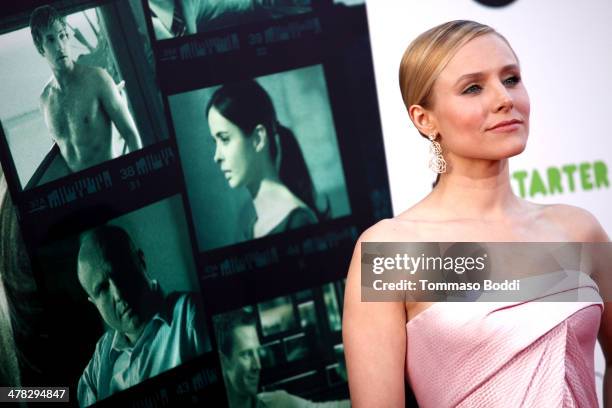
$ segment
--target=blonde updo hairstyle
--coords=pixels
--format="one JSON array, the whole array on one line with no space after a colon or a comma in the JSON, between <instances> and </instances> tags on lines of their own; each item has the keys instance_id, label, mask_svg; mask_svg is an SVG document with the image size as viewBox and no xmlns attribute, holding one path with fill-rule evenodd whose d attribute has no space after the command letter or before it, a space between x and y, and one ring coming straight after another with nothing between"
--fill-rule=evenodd
<instances>
[{"instance_id":1,"label":"blonde updo hairstyle","mask_svg":"<svg viewBox=\"0 0 612 408\"><path fill-rule=\"evenodd\" d=\"M455 20L436 26L421 34L409 45L404 53L400 64L399 75L399 84L403 100L407 110L413 105L419 105L426 109L430 109L433 105L432 95L435 82L440 74L461 47L476 37L492 33L497 35L508 43L504 37L489 26L468 20ZM419 131L423 138L427 136Z\"/></svg>"}]
</instances>

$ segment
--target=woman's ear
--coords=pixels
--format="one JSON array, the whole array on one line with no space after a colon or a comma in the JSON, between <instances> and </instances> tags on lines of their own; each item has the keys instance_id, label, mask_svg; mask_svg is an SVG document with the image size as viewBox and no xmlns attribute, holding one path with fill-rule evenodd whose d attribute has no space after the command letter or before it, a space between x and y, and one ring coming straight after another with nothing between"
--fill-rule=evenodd
<instances>
[{"instance_id":1,"label":"woman's ear","mask_svg":"<svg viewBox=\"0 0 612 408\"><path fill-rule=\"evenodd\" d=\"M265 127L261 124L257 124L253 132L252 139L253 146L256 152L265 151L268 145L269 141L267 131Z\"/></svg>"},{"instance_id":2,"label":"woman's ear","mask_svg":"<svg viewBox=\"0 0 612 408\"><path fill-rule=\"evenodd\" d=\"M412 105L409 109L409 114L412 121L415 126L419 131L421 133L425 135L429 135L437 132L436 127L436 123L434 115L431 111L425 108L420 105Z\"/></svg>"}]
</instances>

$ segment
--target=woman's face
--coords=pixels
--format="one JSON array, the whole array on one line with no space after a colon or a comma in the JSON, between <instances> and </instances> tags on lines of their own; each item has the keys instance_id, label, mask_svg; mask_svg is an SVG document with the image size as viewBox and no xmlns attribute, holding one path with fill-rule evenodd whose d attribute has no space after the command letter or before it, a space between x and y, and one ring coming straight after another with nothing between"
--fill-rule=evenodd
<instances>
[{"instance_id":1,"label":"woman's face","mask_svg":"<svg viewBox=\"0 0 612 408\"><path fill-rule=\"evenodd\" d=\"M436 131L440 134L444 150L451 156L475 159L498 160L514 156L524 150L528 136L530 104L528 94L521 80L520 69L516 57L506 42L495 34L488 34L471 40L460 49L441 73L434 85L432 110Z\"/></svg>"},{"instance_id":2,"label":"woman's face","mask_svg":"<svg viewBox=\"0 0 612 408\"><path fill-rule=\"evenodd\" d=\"M231 188L248 185L253 172L252 170L256 151L251 138L247 138L239 127L227 119L213 106L209 111L208 120L210 131L215 143L215 149L214 160L219 166Z\"/></svg>"}]
</instances>

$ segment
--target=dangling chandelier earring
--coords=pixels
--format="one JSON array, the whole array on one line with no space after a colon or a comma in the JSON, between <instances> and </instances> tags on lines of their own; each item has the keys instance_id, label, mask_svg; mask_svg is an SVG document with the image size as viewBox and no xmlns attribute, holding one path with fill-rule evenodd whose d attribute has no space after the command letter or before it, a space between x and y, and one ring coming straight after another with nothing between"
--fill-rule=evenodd
<instances>
[{"instance_id":1,"label":"dangling chandelier earring","mask_svg":"<svg viewBox=\"0 0 612 408\"><path fill-rule=\"evenodd\" d=\"M429 168L434 172L438 174L445 173L447 164L442 154L442 150L439 142L436 141L437 135L438 134L434 133L428 136L428 137L431 142L430 149L431 156L429 160Z\"/></svg>"}]
</instances>

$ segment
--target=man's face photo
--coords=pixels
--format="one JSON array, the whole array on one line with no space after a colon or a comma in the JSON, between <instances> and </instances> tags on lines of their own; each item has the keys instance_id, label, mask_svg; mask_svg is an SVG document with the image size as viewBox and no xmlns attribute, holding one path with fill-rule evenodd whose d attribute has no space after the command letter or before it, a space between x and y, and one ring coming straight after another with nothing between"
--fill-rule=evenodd
<instances>
[{"instance_id":1,"label":"man's face photo","mask_svg":"<svg viewBox=\"0 0 612 408\"><path fill-rule=\"evenodd\" d=\"M258 390L261 366L258 352L260 345L258 335L255 326L243 326L236 326L232 331L232 351L229 357L223 355L224 365L224 370L230 386L231 392L246 396L255 396Z\"/></svg>"},{"instance_id":2,"label":"man's face photo","mask_svg":"<svg viewBox=\"0 0 612 408\"><path fill-rule=\"evenodd\" d=\"M45 58L53 69L64 69L72 63L70 55L69 44L69 36L66 25L61 22L56 20L47 29L42 31L42 51L41 53Z\"/></svg>"},{"instance_id":3,"label":"man's face photo","mask_svg":"<svg viewBox=\"0 0 612 408\"><path fill-rule=\"evenodd\" d=\"M143 313L143 307L140 296L146 289L147 282L144 273L143 261L139 258L139 254L127 248L121 250L122 253L115 253L111 260L106 256L96 242L87 241L82 244L78 259L78 273L79 279L90 300L97 308L104 321L112 328L121 333L134 333L142 323Z\"/></svg>"}]
</instances>

